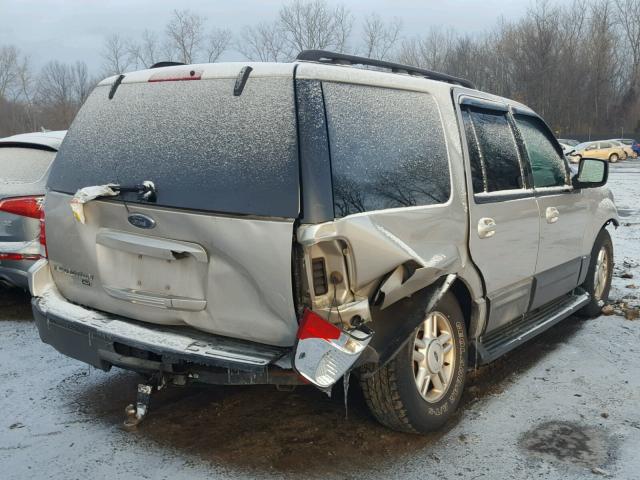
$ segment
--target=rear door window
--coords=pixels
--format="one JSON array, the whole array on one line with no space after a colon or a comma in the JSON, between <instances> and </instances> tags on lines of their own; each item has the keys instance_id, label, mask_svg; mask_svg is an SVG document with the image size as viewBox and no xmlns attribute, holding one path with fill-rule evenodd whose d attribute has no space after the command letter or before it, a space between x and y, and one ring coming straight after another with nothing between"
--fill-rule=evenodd
<instances>
[{"instance_id":1,"label":"rear door window","mask_svg":"<svg viewBox=\"0 0 640 480\"><path fill-rule=\"evenodd\" d=\"M6 146L0 145L0 183L9 184L35 183L43 177L56 154L56 152L46 149L24 147Z\"/></svg>"},{"instance_id":2,"label":"rear door window","mask_svg":"<svg viewBox=\"0 0 640 480\"><path fill-rule=\"evenodd\" d=\"M354 213L398 207L404 207L445 203L450 197L450 178L446 143L437 104L430 94L365 86L327 82L323 84L328 126L332 171L335 217L342 217Z\"/></svg>"},{"instance_id":3,"label":"rear door window","mask_svg":"<svg viewBox=\"0 0 640 480\"><path fill-rule=\"evenodd\" d=\"M226 213L295 218L299 211L299 179L293 79L289 77L249 77L241 96L233 96L235 78L121 84L111 101L108 97L110 86L98 86L85 103L70 129L51 171L49 187L54 190L71 194L83 187L111 183L135 185L147 180L154 182L157 192L157 205L170 207L211 211ZM140 202L135 194L124 194L117 198L132 202Z\"/></svg>"},{"instance_id":4,"label":"rear door window","mask_svg":"<svg viewBox=\"0 0 640 480\"><path fill-rule=\"evenodd\" d=\"M518 190L524 188L523 176L515 137L507 116L507 112L476 107L465 106L463 112L463 121L469 149L474 194L513 190Z\"/></svg>"},{"instance_id":5,"label":"rear door window","mask_svg":"<svg viewBox=\"0 0 640 480\"><path fill-rule=\"evenodd\" d=\"M537 118L527 115L515 115L515 120L522 137L532 170L534 187L539 188L545 187L562 186L566 185L568 180L567 175L568 175L565 161L554 145L552 135L542 121Z\"/></svg>"}]
</instances>

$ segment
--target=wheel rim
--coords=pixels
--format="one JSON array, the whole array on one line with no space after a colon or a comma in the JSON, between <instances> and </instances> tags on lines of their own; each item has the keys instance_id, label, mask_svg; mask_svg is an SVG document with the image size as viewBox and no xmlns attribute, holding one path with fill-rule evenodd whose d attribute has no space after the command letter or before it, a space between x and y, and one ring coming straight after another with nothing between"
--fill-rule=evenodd
<instances>
[{"instance_id":1,"label":"wheel rim","mask_svg":"<svg viewBox=\"0 0 640 480\"><path fill-rule=\"evenodd\" d=\"M610 161L613 163L617 162L618 158L619 157L615 154L613 154L612 156L611 154Z\"/></svg>"},{"instance_id":2,"label":"wheel rim","mask_svg":"<svg viewBox=\"0 0 640 480\"><path fill-rule=\"evenodd\" d=\"M594 296L597 301L601 300L608 280L609 267L610 265L608 250L603 246L598 253L594 275Z\"/></svg>"},{"instance_id":3,"label":"wheel rim","mask_svg":"<svg viewBox=\"0 0 640 480\"><path fill-rule=\"evenodd\" d=\"M451 325L448 318L441 312L431 312L426 317L423 322L418 328L414 337L413 362L414 375L416 386L423 399L430 403L435 403L442 399L452 382L456 358L456 348Z\"/></svg>"}]
</instances>

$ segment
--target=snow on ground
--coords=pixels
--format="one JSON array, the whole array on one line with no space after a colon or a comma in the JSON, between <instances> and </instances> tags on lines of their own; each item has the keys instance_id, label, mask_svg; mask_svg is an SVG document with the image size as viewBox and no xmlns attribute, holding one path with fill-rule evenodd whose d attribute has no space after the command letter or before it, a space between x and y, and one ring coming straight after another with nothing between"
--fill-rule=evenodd
<instances>
[{"instance_id":1,"label":"snow on ground","mask_svg":"<svg viewBox=\"0 0 640 480\"><path fill-rule=\"evenodd\" d=\"M313 388L301 388L290 394L268 386L172 389L161 392L153 399L151 415L134 434L120 429L125 405L133 400L138 376L122 371L100 372L59 354L39 340L31 318L27 295L0 289L0 478L6 479L141 478L277 478L281 477L386 478L535 478L568 479L608 477L640 480L640 320L630 321L616 314L588 321L572 317L492 365L471 374L459 414L442 432L425 437L395 433L382 428L370 417L356 388L351 390L348 420L339 397L331 400ZM611 297L631 306L639 304L640 282L640 160L613 165L610 180L624 224L613 234L618 274L633 278L615 278Z\"/></svg>"}]
</instances>

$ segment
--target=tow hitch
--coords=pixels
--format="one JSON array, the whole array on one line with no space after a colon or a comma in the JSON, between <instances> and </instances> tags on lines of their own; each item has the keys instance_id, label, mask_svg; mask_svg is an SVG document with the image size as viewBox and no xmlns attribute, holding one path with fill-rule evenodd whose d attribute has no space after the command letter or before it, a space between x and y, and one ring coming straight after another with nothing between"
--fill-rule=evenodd
<instances>
[{"instance_id":1,"label":"tow hitch","mask_svg":"<svg viewBox=\"0 0 640 480\"><path fill-rule=\"evenodd\" d=\"M166 386L166 381L164 376L157 377L151 377L149 381L145 384L138 384L137 391L137 397L135 405L130 403L125 409L125 413L126 417L123 424L123 428L128 431L134 431L146 416L149 410L151 396L154 390L158 391Z\"/></svg>"}]
</instances>

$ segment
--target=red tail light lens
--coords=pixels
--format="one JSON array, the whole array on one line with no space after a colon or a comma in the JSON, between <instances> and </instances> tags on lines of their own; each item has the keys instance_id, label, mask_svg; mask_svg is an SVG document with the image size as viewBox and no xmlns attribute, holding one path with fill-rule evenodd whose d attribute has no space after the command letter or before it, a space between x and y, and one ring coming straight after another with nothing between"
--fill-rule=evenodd
<instances>
[{"instance_id":1,"label":"red tail light lens","mask_svg":"<svg viewBox=\"0 0 640 480\"><path fill-rule=\"evenodd\" d=\"M4 199L0 201L0 211L36 219L40 219L41 215L43 198L42 196L32 196L28 197L20 197Z\"/></svg>"},{"instance_id":2,"label":"red tail light lens","mask_svg":"<svg viewBox=\"0 0 640 480\"><path fill-rule=\"evenodd\" d=\"M338 327L328 322L317 314L307 309L304 312L297 335L299 340L303 340L309 338L319 338L327 340L337 339L340 337L341 331Z\"/></svg>"}]
</instances>

